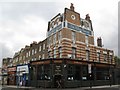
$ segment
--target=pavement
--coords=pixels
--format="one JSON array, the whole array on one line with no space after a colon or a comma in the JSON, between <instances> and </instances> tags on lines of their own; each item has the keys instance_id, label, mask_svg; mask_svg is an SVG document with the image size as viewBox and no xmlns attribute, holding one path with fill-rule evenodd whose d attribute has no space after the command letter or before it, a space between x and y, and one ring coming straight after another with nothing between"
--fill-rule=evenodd
<instances>
[{"instance_id":1,"label":"pavement","mask_svg":"<svg viewBox=\"0 0 120 90\"><path fill-rule=\"evenodd\" d=\"M0 86L0 88L3 88L0 90L120 90L120 85L112 85L111 88L108 84L108 86L95 86L91 88L90 87L86 87L74 88L67 88L63 89L62 87L62 89L60 88L56 89L58 88L40 88L30 87L18 86L20 87L16 86L10 86L6 85L4 86Z\"/></svg>"}]
</instances>

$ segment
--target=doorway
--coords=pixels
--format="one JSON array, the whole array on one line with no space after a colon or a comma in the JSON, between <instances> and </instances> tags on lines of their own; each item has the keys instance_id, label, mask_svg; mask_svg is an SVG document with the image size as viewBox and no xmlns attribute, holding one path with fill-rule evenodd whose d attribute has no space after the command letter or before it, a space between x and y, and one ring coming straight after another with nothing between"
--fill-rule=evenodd
<instances>
[{"instance_id":1,"label":"doorway","mask_svg":"<svg viewBox=\"0 0 120 90\"><path fill-rule=\"evenodd\" d=\"M55 75L54 78L54 87L57 88L58 86L58 81L61 86L62 88L61 82L62 84L62 75Z\"/></svg>"}]
</instances>

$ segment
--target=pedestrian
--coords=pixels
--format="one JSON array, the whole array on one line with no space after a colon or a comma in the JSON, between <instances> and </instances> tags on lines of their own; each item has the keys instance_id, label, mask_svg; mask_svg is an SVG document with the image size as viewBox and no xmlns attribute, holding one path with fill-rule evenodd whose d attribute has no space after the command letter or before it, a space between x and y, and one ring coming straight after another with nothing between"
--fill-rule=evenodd
<instances>
[{"instance_id":1,"label":"pedestrian","mask_svg":"<svg viewBox=\"0 0 120 90\"><path fill-rule=\"evenodd\" d=\"M61 80L57 80L56 83L57 81L57 88L61 88L61 82L60 84Z\"/></svg>"},{"instance_id":2,"label":"pedestrian","mask_svg":"<svg viewBox=\"0 0 120 90\"><path fill-rule=\"evenodd\" d=\"M20 81L20 86L22 86L22 81Z\"/></svg>"}]
</instances>

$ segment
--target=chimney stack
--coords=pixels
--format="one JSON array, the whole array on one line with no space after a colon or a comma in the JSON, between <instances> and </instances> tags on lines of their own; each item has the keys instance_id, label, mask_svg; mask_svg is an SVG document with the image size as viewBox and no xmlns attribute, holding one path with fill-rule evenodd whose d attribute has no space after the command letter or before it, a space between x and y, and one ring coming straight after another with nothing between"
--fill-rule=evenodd
<instances>
[{"instance_id":1,"label":"chimney stack","mask_svg":"<svg viewBox=\"0 0 120 90\"><path fill-rule=\"evenodd\" d=\"M73 3L71 3L70 10L74 11L74 8Z\"/></svg>"},{"instance_id":2,"label":"chimney stack","mask_svg":"<svg viewBox=\"0 0 120 90\"><path fill-rule=\"evenodd\" d=\"M86 18L84 18L88 21L90 21L90 18L89 14L86 14Z\"/></svg>"},{"instance_id":3,"label":"chimney stack","mask_svg":"<svg viewBox=\"0 0 120 90\"><path fill-rule=\"evenodd\" d=\"M102 41L101 37L99 38L97 38L97 45L98 47L102 47Z\"/></svg>"}]
</instances>

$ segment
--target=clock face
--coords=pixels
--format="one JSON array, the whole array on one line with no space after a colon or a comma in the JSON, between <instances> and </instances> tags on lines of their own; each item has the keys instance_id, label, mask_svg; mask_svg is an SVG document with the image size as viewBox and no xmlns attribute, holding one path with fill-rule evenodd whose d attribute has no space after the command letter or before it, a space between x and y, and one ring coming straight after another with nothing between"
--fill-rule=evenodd
<instances>
[{"instance_id":1,"label":"clock face","mask_svg":"<svg viewBox=\"0 0 120 90\"><path fill-rule=\"evenodd\" d=\"M76 19L75 15L71 15L72 20L75 20Z\"/></svg>"}]
</instances>

